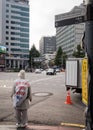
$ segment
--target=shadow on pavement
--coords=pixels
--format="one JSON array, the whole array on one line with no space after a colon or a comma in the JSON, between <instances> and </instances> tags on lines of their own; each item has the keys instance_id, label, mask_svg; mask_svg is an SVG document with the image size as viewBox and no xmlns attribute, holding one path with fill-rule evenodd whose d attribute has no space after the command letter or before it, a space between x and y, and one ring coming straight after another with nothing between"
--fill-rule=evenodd
<instances>
[{"instance_id":1,"label":"shadow on pavement","mask_svg":"<svg viewBox=\"0 0 93 130\"><path fill-rule=\"evenodd\" d=\"M18 127L20 128L16 128L16 130L32 130L30 128L24 127Z\"/></svg>"}]
</instances>

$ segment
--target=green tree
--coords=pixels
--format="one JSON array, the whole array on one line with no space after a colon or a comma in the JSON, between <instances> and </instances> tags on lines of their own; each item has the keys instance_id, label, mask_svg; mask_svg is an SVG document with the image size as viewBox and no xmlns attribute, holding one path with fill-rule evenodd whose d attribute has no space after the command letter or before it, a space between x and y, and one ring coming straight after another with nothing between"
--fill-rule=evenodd
<instances>
[{"instance_id":1,"label":"green tree","mask_svg":"<svg viewBox=\"0 0 93 130\"><path fill-rule=\"evenodd\" d=\"M57 53L55 57L55 65L57 66L61 66L62 64L62 54L63 52L61 47L59 47L57 51Z\"/></svg>"},{"instance_id":2,"label":"green tree","mask_svg":"<svg viewBox=\"0 0 93 130\"><path fill-rule=\"evenodd\" d=\"M85 53L81 47L80 45L77 45L76 51L73 52L73 56L77 58L81 58L85 57Z\"/></svg>"},{"instance_id":3,"label":"green tree","mask_svg":"<svg viewBox=\"0 0 93 130\"><path fill-rule=\"evenodd\" d=\"M64 67L65 69L65 65L67 57L66 53L64 52L63 51L61 47L59 47L57 53L55 57L55 65L60 67Z\"/></svg>"},{"instance_id":4,"label":"green tree","mask_svg":"<svg viewBox=\"0 0 93 130\"><path fill-rule=\"evenodd\" d=\"M67 56L65 52L63 52L62 59L63 57L62 66L65 70L66 64L66 62Z\"/></svg>"},{"instance_id":5,"label":"green tree","mask_svg":"<svg viewBox=\"0 0 93 130\"><path fill-rule=\"evenodd\" d=\"M39 51L37 50L34 44L33 44L30 51L29 52L29 65L31 68L39 65L37 64L39 63L35 63L34 61L34 58L41 56L40 55Z\"/></svg>"}]
</instances>

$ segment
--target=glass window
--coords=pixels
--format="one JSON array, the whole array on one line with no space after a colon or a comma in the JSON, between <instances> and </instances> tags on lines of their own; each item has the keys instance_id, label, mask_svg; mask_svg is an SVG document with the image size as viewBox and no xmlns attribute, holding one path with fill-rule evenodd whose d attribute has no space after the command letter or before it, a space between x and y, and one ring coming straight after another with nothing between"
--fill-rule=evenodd
<instances>
[{"instance_id":1,"label":"glass window","mask_svg":"<svg viewBox=\"0 0 93 130\"><path fill-rule=\"evenodd\" d=\"M9 34L8 30L7 32L6 30L6 34Z\"/></svg>"},{"instance_id":2,"label":"glass window","mask_svg":"<svg viewBox=\"0 0 93 130\"><path fill-rule=\"evenodd\" d=\"M6 15L6 18L9 18L9 15Z\"/></svg>"},{"instance_id":3,"label":"glass window","mask_svg":"<svg viewBox=\"0 0 93 130\"><path fill-rule=\"evenodd\" d=\"M6 40L10 39L8 38L10 37L6 37Z\"/></svg>"},{"instance_id":4,"label":"glass window","mask_svg":"<svg viewBox=\"0 0 93 130\"><path fill-rule=\"evenodd\" d=\"M20 10L29 12L29 8L28 7L24 7L13 5L10 6L13 8L15 8L20 9Z\"/></svg>"},{"instance_id":5,"label":"glass window","mask_svg":"<svg viewBox=\"0 0 93 130\"><path fill-rule=\"evenodd\" d=\"M9 7L9 4L6 4L6 7Z\"/></svg>"},{"instance_id":6,"label":"glass window","mask_svg":"<svg viewBox=\"0 0 93 130\"><path fill-rule=\"evenodd\" d=\"M16 11L12 10L11 13L18 14L22 15L20 16L25 16L29 17L29 13L25 12Z\"/></svg>"},{"instance_id":7,"label":"glass window","mask_svg":"<svg viewBox=\"0 0 93 130\"><path fill-rule=\"evenodd\" d=\"M16 16L11 16L11 18L16 19L21 19L19 20L29 22L29 18L24 18Z\"/></svg>"},{"instance_id":8,"label":"glass window","mask_svg":"<svg viewBox=\"0 0 93 130\"><path fill-rule=\"evenodd\" d=\"M11 21L11 24L15 24L26 27L29 27L29 23L25 23L19 22Z\"/></svg>"},{"instance_id":9,"label":"glass window","mask_svg":"<svg viewBox=\"0 0 93 130\"><path fill-rule=\"evenodd\" d=\"M15 29L15 27L11 27L11 29Z\"/></svg>"},{"instance_id":10,"label":"glass window","mask_svg":"<svg viewBox=\"0 0 93 130\"><path fill-rule=\"evenodd\" d=\"M9 11L7 8L6 10L7 14Z\"/></svg>"},{"instance_id":11,"label":"glass window","mask_svg":"<svg viewBox=\"0 0 93 130\"><path fill-rule=\"evenodd\" d=\"M7 43L6 41L6 45L9 45L8 41Z\"/></svg>"},{"instance_id":12,"label":"glass window","mask_svg":"<svg viewBox=\"0 0 93 130\"><path fill-rule=\"evenodd\" d=\"M6 23L9 23L8 19L7 21L6 19Z\"/></svg>"},{"instance_id":13,"label":"glass window","mask_svg":"<svg viewBox=\"0 0 93 130\"><path fill-rule=\"evenodd\" d=\"M11 37L11 40L15 40L15 38L13 37Z\"/></svg>"}]
</instances>

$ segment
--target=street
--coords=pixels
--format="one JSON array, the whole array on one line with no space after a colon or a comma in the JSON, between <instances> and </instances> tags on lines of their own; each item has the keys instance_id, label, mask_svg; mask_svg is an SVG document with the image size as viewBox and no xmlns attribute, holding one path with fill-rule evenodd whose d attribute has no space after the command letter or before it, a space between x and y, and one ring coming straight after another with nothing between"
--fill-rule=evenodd
<instances>
[{"instance_id":1,"label":"street","mask_svg":"<svg viewBox=\"0 0 93 130\"><path fill-rule=\"evenodd\" d=\"M80 94L76 94L71 91L70 92L71 99L73 104L71 105L65 104L67 94L65 84L65 74L64 72L58 73L55 75L49 76L51 75L46 75L45 71L40 74L30 73L26 73L26 78L30 81L31 85L32 95L32 102L30 103L30 107L28 111L28 119L30 123L34 123L50 125L59 125L62 123L67 123L80 124L84 125L85 121L84 113L85 105L82 103L81 96ZM19 73L10 73L0 72L0 90L1 88L0 95L0 122L15 122L14 110L12 104L12 99L10 98L12 86L13 86L13 82L17 77L18 79L17 74Z\"/></svg>"}]
</instances>

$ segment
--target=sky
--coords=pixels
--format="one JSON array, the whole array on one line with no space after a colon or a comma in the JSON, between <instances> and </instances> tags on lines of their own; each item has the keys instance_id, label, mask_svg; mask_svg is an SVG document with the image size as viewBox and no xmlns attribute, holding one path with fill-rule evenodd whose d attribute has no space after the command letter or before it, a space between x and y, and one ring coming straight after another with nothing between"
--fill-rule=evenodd
<instances>
[{"instance_id":1,"label":"sky","mask_svg":"<svg viewBox=\"0 0 93 130\"><path fill-rule=\"evenodd\" d=\"M29 0L30 6L30 48L31 48L33 44L34 44L37 49L39 50L39 42L41 38L41 37L48 36L52 36L56 35L55 20L55 15L56 15L68 12L75 6L81 5L80 4L84 1L82 0Z\"/></svg>"}]
</instances>

